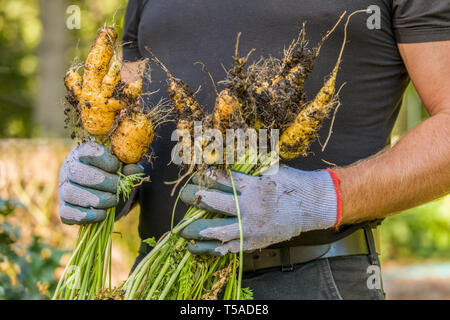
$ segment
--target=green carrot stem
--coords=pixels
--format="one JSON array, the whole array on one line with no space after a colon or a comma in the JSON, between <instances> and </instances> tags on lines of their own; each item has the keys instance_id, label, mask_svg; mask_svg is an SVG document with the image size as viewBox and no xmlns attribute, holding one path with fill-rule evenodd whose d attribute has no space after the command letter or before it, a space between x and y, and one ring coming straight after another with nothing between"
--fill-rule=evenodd
<instances>
[{"instance_id":1,"label":"green carrot stem","mask_svg":"<svg viewBox=\"0 0 450 320\"><path fill-rule=\"evenodd\" d=\"M53 297L52 298L52 299L56 299L59 293L61 292L59 292L61 285L63 282L67 273L71 266L71 264L76 255L79 251L87 236L87 233L84 233L83 237L76 247L74 251L74 253L69 260L67 264L59 281Z\"/></svg>"},{"instance_id":2,"label":"green carrot stem","mask_svg":"<svg viewBox=\"0 0 450 320\"><path fill-rule=\"evenodd\" d=\"M234 285L236 273L236 254L233 254L232 257L233 261L232 274L227 284L224 295L224 300L230 300L232 296L233 292Z\"/></svg>"},{"instance_id":3,"label":"green carrot stem","mask_svg":"<svg viewBox=\"0 0 450 320\"><path fill-rule=\"evenodd\" d=\"M191 254L188 250L183 257L177 268L170 278L163 291L159 297L158 300L163 300L166 296L169 291L172 287L172 286L179 274L181 270L184 266L186 262L191 255Z\"/></svg>"},{"instance_id":4,"label":"green carrot stem","mask_svg":"<svg viewBox=\"0 0 450 320\"><path fill-rule=\"evenodd\" d=\"M145 263L154 255L158 253L162 246L164 246L169 239L170 239L172 235L177 233L181 230L187 225L196 220L202 217L205 212L204 210L199 209L195 208L197 209L191 211L192 215L189 219L183 221L176 226L173 231L168 234L162 239L159 242L142 260L135 269L130 278L126 281L125 286L128 286L129 282L133 280L135 276L142 268Z\"/></svg>"},{"instance_id":5,"label":"green carrot stem","mask_svg":"<svg viewBox=\"0 0 450 320\"><path fill-rule=\"evenodd\" d=\"M108 278L109 286L110 290L112 287L112 278L111 280L112 274L111 270L112 268L112 234L114 227L116 209L115 207L111 209L111 214L109 232L109 244L108 248L107 265ZM105 284L101 285L104 286L104 285Z\"/></svg>"},{"instance_id":6,"label":"green carrot stem","mask_svg":"<svg viewBox=\"0 0 450 320\"><path fill-rule=\"evenodd\" d=\"M108 277L109 287L111 290L112 286L111 284L112 282L111 278L112 274L112 233L109 237L108 250L107 261L106 259ZM103 285L105 282L105 278L103 281ZM106 273L105 274L106 276Z\"/></svg>"},{"instance_id":7,"label":"green carrot stem","mask_svg":"<svg viewBox=\"0 0 450 320\"><path fill-rule=\"evenodd\" d=\"M102 230L104 225L104 221L100 223L100 226L93 237L91 238L87 247L83 255L80 260L80 264L84 265L86 263L91 251L96 243L95 240L99 237L100 233Z\"/></svg>"},{"instance_id":8,"label":"green carrot stem","mask_svg":"<svg viewBox=\"0 0 450 320\"><path fill-rule=\"evenodd\" d=\"M198 284L194 293L194 300L200 298L201 298L201 293L202 287L204 280L206 271L206 266L205 265L202 266L205 266L203 269L202 267L200 278Z\"/></svg>"},{"instance_id":9,"label":"green carrot stem","mask_svg":"<svg viewBox=\"0 0 450 320\"><path fill-rule=\"evenodd\" d=\"M195 174L195 173L189 177L183 186L178 194L178 195L175 201L172 212L171 223L171 231L173 231L173 226L174 222L175 212L178 202L181 196L181 193L185 188L189 182L193 177Z\"/></svg>"},{"instance_id":10,"label":"green carrot stem","mask_svg":"<svg viewBox=\"0 0 450 320\"><path fill-rule=\"evenodd\" d=\"M240 246L239 259L241 264L242 264L243 260L243 232L242 223L239 204L238 199L237 190L235 186L234 180L230 169L229 173L232 186L234 195L237 213L239 226L240 242ZM237 292L236 299L240 301L241 286L243 270L242 266L240 265L239 268L238 280L237 285Z\"/></svg>"},{"instance_id":11,"label":"green carrot stem","mask_svg":"<svg viewBox=\"0 0 450 320\"><path fill-rule=\"evenodd\" d=\"M84 265L84 274L82 269L81 271L82 276L83 275L80 280L84 280L85 281L81 281L81 287L79 291L78 292L77 300L84 300L86 296L87 286L88 285L89 271L91 267L93 261L92 260L93 250L89 250L89 255L90 259L88 260L86 265ZM73 299L74 297L72 296L68 299ZM74 289L72 293L76 293Z\"/></svg>"},{"instance_id":12,"label":"green carrot stem","mask_svg":"<svg viewBox=\"0 0 450 320\"><path fill-rule=\"evenodd\" d=\"M152 255L150 259L144 264L142 268L141 268L133 275L134 279L130 287L131 288L130 293L127 297L127 299L138 299L140 295L144 292L148 281L154 278L154 274L159 271L160 262L168 256L171 243L167 242L156 252ZM145 276L147 280L143 283L141 283L142 279ZM139 288L139 291L136 295L136 292Z\"/></svg>"},{"instance_id":13,"label":"green carrot stem","mask_svg":"<svg viewBox=\"0 0 450 320\"><path fill-rule=\"evenodd\" d=\"M166 272L172 262L172 257L169 256L167 260L165 262L153 284L150 289L146 297L146 300L150 300L152 297L159 284Z\"/></svg>"},{"instance_id":14,"label":"green carrot stem","mask_svg":"<svg viewBox=\"0 0 450 320\"><path fill-rule=\"evenodd\" d=\"M129 298L134 299L138 299L141 293L144 289L147 283L141 283L142 278L146 275L148 279L153 279L153 274L159 265L161 260L167 256L169 248L168 244L162 248L158 254L153 255L152 259L149 259L148 263L144 265L144 267L138 275L136 280L132 288ZM141 288L137 294L136 293L140 286Z\"/></svg>"},{"instance_id":15,"label":"green carrot stem","mask_svg":"<svg viewBox=\"0 0 450 320\"><path fill-rule=\"evenodd\" d=\"M111 267L112 245L112 232L114 227L115 213L115 208L111 208L107 210L107 216L105 220L98 223L87 225L82 225L79 230L77 240L75 244L75 249L59 281L52 299L62 298L71 299L75 298L80 299L90 298L104 288L106 280L106 276L109 275L109 286L111 289ZM81 290L75 290L68 287L65 282L67 282L67 271L73 267L78 267L81 273ZM126 192L124 185L119 183L118 193ZM123 165L121 165L118 171L120 173Z\"/></svg>"},{"instance_id":16,"label":"green carrot stem","mask_svg":"<svg viewBox=\"0 0 450 320\"><path fill-rule=\"evenodd\" d=\"M102 233L100 241L101 248L99 257L100 257L98 265L100 265L99 272L99 288L96 290L97 292L102 289L105 285L107 275L109 272L111 254L112 236L113 227L115 214L115 207L108 209L107 214L107 224L104 232Z\"/></svg>"},{"instance_id":17,"label":"green carrot stem","mask_svg":"<svg viewBox=\"0 0 450 320\"><path fill-rule=\"evenodd\" d=\"M143 266L147 263L147 261L158 254L160 249L167 243L169 239L169 235L167 235L167 236L160 240L160 241L142 260L135 269L134 271L125 284L126 285L135 279L136 275L143 270Z\"/></svg>"}]
</instances>

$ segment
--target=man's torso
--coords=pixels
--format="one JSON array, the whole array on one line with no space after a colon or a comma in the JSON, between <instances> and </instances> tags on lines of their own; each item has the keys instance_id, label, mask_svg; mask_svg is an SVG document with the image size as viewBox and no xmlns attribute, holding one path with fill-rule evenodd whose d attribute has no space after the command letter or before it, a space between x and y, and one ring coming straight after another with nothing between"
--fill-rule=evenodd
<instances>
[{"instance_id":1,"label":"man's torso","mask_svg":"<svg viewBox=\"0 0 450 320\"><path fill-rule=\"evenodd\" d=\"M372 14L360 13L351 18L348 30L348 40L337 81L337 86L345 85L339 93L341 105L334 121L333 132L324 152L322 146L329 132L331 119L326 120L317 140L311 147L308 157L287 162L289 166L305 170L316 170L329 167L330 163L340 166L347 165L375 154L386 146L400 105L402 93L408 81L407 73L398 51L392 24L392 0L328 0L324 1L310 0L254 0L244 1L238 0L216 1L193 0L189 1L177 0L167 1L144 1L138 32L138 43L141 54L148 57L147 46L162 60L173 74L187 82L194 91L202 86L196 97L204 109L211 113L216 96L209 77L196 62L200 61L205 64L216 82L226 78L223 66L228 69L232 66L237 32L242 32L239 49L240 54L244 55L252 48L257 49L250 58L250 63L261 56L281 57L284 50L298 34L302 23L306 21L306 37L310 47L315 46L345 11L350 13L376 4L380 9L380 29L368 29L367 20ZM175 143L169 140L175 125L170 123L160 128L159 135L152 147L157 158L146 168L152 180L140 189L140 202L142 210L139 229L141 237L159 236L169 229L175 197L170 196L172 186L164 183L178 179L179 168L173 164L169 165L171 150ZM306 93L312 99L334 67L343 39L343 22L322 48L313 71L306 83ZM159 91L146 99L155 103L162 97L167 97L166 74L155 64L151 64L151 83L146 81L144 87L148 92ZM335 231L315 231L301 236L306 243L327 242L337 237ZM176 211L176 218L180 219L186 211L186 206L179 204Z\"/></svg>"}]
</instances>

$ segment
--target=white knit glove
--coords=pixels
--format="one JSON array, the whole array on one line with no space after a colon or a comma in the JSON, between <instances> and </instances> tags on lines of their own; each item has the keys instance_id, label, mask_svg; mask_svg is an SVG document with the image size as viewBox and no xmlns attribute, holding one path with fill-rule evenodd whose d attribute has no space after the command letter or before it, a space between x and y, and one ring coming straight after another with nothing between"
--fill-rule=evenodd
<instances>
[{"instance_id":1,"label":"white knit glove","mask_svg":"<svg viewBox=\"0 0 450 320\"><path fill-rule=\"evenodd\" d=\"M277 174L255 177L237 172L232 173L238 193L238 200L242 219L244 251L262 248L288 240L306 231L330 228L338 223L338 200L337 189L339 184L335 175L331 170L310 172L282 166ZM181 231L180 235L188 239L200 240L193 244L191 243L189 248L192 253L223 255L229 252L238 252L240 244L236 205L231 187L230 179L211 171L209 175L209 185L213 186L207 189L198 186L198 179L194 179L194 184L187 185L181 195L181 199L186 203L210 211L224 214L233 218L211 219L204 219L195 221ZM331 174L335 177L334 181Z\"/></svg>"},{"instance_id":2,"label":"white knit glove","mask_svg":"<svg viewBox=\"0 0 450 320\"><path fill-rule=\"evenodd\" d=\"M66 224L81 224L97 222L104 220L106 216L106 209L117 205L117 199L116 195L117 191L119 177L116 173L119 168L120 164L119 160L105 147L94 142L86 142L75 148L69 154L60 170L59 181L59 211L62 222ZM140 165L133 164L123 166L123 173L127 175L144 171Z\"/></svg>"}]
</instances>

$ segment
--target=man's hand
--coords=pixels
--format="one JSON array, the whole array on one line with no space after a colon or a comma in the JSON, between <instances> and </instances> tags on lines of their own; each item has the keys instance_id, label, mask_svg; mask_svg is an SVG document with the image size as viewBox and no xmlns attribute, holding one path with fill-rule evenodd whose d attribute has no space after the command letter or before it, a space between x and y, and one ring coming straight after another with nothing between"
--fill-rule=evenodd
<instances>
[{"instance_id":1,"label":"man's hand","mask_svg":"<svg viewBox=\"0 0 450 320\"><path fill-rule=\"evenodd\" d=\"M105 147L93 142L86 142L73 149L66 159L60 170L59 183L59 198L60 202L59 211L62 222L66 224L81 224L99 222L105 219L106 215L106 209L117 205L117 199L116 195L117 191L119 177L116 173L119 168L120 164L119 160ZM138 165L133 164L124 166L123 171L125 175L142 172L143 168Z\"/></svg>"},{"instance_id":2,"label":"man's hand","mask_svg":"<svg viewBox=\"0 0 450 320\"><path fill-rule=\"evenodd\" d=\"M338 223L339 216L338 212L339 202L337 177L333 180L333 172L324 171L308 172L282 166L276 175L270 175L255 177L237 172L232 173L235 184L238 191L238 199L242 221L244 251L262 248L287 240L305 231L320 229L326 229ZM206 183L209 188L199 187L199 178L193 177L194 184L188 184L181 194L182 201L206 210L226 215L230 218L196 220L179 233L183 238L198 240L195 244L189 243L189 250L195 254L223 255L229 252L238 252L240 247L240 236L236 205L230 180L218 172L210 171Z\"/></svg>"},{"instance_id":3,"label":"man's hand","mask_svg":"<svg viewBox=\"0 0 450 320\"><path fill-rule=\"evenodd\" d=\"M146 60L141 60L137 61L126 61L122 64L121 73L121 80L128 84L135 82L136 80L143 79L143 76L145 68Z\"/></svg>"}]
</instances>

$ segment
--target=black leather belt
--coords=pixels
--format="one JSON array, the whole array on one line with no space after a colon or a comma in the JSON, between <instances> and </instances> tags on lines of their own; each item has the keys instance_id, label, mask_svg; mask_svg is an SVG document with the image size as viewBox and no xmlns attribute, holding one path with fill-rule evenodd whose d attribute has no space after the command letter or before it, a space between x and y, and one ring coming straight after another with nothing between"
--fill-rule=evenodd
<instances>
[{"instance_id":1,"label":"black leather belt","mask_svg":"<svg viewBox=\"0 0 450 320\"><path fill-rule=\"evenodd\" d=\"M332 243L320 245L304 246L288 247L276 249L265 249L257 250L251 253L244 253L243 268L243 272L250 272L268 268L281 267L281 271L288 271L293 270L293 265L307 262L319 259L345 256L356 255L369 255L372 264L378 264L379 240L379 230L368 227L359 229L343 238Z\"/></svg>"}]
</instances>

